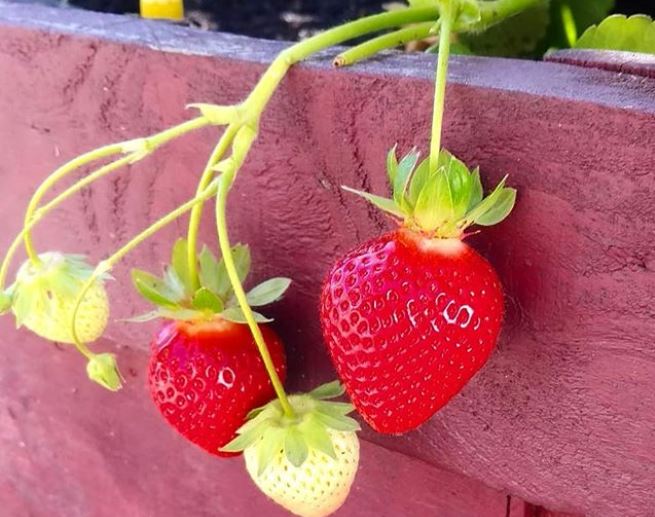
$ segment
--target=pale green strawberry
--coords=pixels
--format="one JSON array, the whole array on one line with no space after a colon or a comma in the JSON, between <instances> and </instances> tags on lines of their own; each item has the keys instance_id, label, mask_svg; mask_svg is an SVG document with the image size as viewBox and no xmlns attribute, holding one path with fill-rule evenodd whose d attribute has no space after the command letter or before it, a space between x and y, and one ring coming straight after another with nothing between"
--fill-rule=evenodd
<instances>
[{"instance_id":1,"label":"pale green strawberry","mask_svg":"<svg viewBox=\"0 0 655 517\"><path fill-rule=\"evenodd\" d=\"M289 401L296 415L291 419L283 413L281 404L276 400L255 411L251 419L238 431L239 436L221 450L232 452L243 451L247 470L254 482L262 492L289 511L302 517L324 517L336 511L345 501L349 493L357 471L359 459L358 423L346 415L354 409L350 404L325 400L343 394L343 389L337 381L320 387L308 394L290 396Z\"/></svg>"},{"instance_id":2,"label":"pale green strawberry","mask_svg":"<svg viewBox=\"0 0 655 517\"><path fill-rule=\"evenodd\" d=\"M15 282L9 290L12 301L12 310L16 318L17 327L24 326L45 339L62 343L74 343L71 326L73 313L77 299L85 283L93 273L94 268L87 263L83 256L50 252L39 255L42 264L36 265L27 260L19 270ZM109 304L103 276L93 283L81 302L77 315L76 330L79 340L84 343L92 342L102 335L107 325L109 313Z\"/></svg>"}]
</instances>

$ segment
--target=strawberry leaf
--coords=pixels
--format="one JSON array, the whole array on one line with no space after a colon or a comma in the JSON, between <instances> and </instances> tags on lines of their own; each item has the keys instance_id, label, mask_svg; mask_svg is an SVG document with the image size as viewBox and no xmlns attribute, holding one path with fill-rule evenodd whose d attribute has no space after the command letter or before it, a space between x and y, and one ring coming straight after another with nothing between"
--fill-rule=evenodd
<instances>
[{"instance_id":1,"label":"strawberry leaf","mask_svg":"<svg viewBox=\"0 0 655 517\"><path fill-rule=\"evenodd\" d=\"M227 320L235 323L246 324L247 322L242 310L240 307L229 307L221 312L220 316ZM256 311L253 311L253 315L256 322L261 323L265 323L272 322L273 320L264 316Z\"/></svg>"},{"instance_id":2,"label":"strawberry leaf","mask_svg":"<svg viewBox=\"0 0 655 517\"><path fill-rule=\"evenodd\" d=\"M393 200L353 189L345 186L341 187L348 192L355 194L365 199L375 206L384 211L397 218L404 218L405 214L401 211Z\"/></svg>"},{"instance_id":3,"label":"strawberry leaf","mask_svg":"<svg viewBox=\"0 0 655 517\"><path fill-rule=\"evenodd\" d=\"M316 418L323 424L328 427L338 431L357 431L361 429L359 423L355 420L346 416L338 416L320 411L315 413Z\"/></svg>"},{"instance_id":4,"label":"strawberry leaf","mask_svg":"<svg viewBox=\"0 0 655 517\"><path fill-rule=\"evenodd\" d=\"M613 15L604 19L599 25L589 27L575 44L573 48L592 49L604 49L655 54L655 24L651 18L645 15L636 15L628 17L624 15Z\"/></svg>"},{"instance_id":5,"label":"strawberry leaf","mask_svg":"<svg viewBox=\"0 0 655 517\"><path fill-rule=\"evenodd\" d=\"M255 307L269 304L281 298L290 285L291 281L289 278L277 277L265 281L255 287L247 293L247 298L250 305Z\"/></svg>"},{"instance_id":6,"label":"strawberry leaf","mask_svg":"<svg viewBox=\"0 0 655 517\"><path fill-rule=\"evenodd\" d=\"M217 314L222 312L224 308L224 305L222 301L218 296L208 289L202 286L195 294L192 303L193 308L200 311L210 311Z\"/></svg>"}]
</instances>

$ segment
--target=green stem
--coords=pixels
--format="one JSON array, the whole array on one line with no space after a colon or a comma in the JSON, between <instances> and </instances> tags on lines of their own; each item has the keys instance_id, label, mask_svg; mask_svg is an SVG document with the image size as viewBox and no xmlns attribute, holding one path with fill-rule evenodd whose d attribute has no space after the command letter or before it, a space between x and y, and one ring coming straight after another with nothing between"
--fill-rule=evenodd
<instances>
[{"instance_id":1,"label":"green stem","mask_svg":"<svg viewBox=\"0 0 655 517\"><path fill-rule=\"evenodd\" d=\"M197 117L146 138L131 140L105 146L83 154L64 164L55 171L37 188L28 205L24 220L24 228L27 228L45 194L57 183L71 173L83 166L103 158L117 154L126 153L133 153L133 161L139 160L152 152L162 145L186 133L210 124L209 120L204 117ZM40 265L40 260L34 246L30 230L24 230L23 235L27 255L34 265ZM76 189L72 192L76 192L80 189Z\"/></svg>"},{"instance_id":2,"label":"green stem","mask_svg":"<svg viewBox=\"0 0 655 517\"><path fill-rule=\"evenodd\" d=\"M355 46L343 52L335 57L333 64L338 67L349 66L355 63L368 58L381 51L394 48L410 42L425 39L431 35L431 30L435 23L432 21L414 25L377 37Z\"/></svg>"},{"instance_id":3,"label":"green stem","mask_svg":"<svg viewBox=\"0 0 655 517\"><path fill-rule=\"evenodd\" d=\"M226 210L227 196L233 182L237 167L229 171L225 171L221 177L216 202L216 221L219 243L226 270L236 297L249 327L275 392L284 412L291 419L295 413L289 402L282 383L278 375L258 324L255 319L252 309L248 303L246 294L235 267L230 244L226 220Z\"/></svg>"},{"instance_id":4,"label":"green stem","mask_svg":"<svg viewBox=\"0 0 655 517\"><path fill-rule=\"evenodd\" d=\"M7 252L0 268L0 292L4 287L8 270L14 255L27 232L31 232L41 219L67 199L83 188L104 176L132 162L136 158L132 153L122 158L109 163L90 174L61 193L49 202L36 209L31 216L28 222L14 240L10 246Z\"/></svg>"},{"instance_id":5,"label":"green stem","mask_svg":"<svg viewBox=\"0 0 655 517\"><path fill-rule=\"evenodd\" d=\"M241 116L239 120L229 125L209 159L198 185L198 191L214 177L214 167L225 153L235 135L241 127L247 126L256 131L260 117L270 99L291 66L300 61L324 49L369 33L412 23L436 19L439 11L436 7L407 8L406 9L369 16L326 31L289 47L280 53L267 69L240 108ZM198 286L197 263L197 241L203 205L199 205L192 213L190 218L187 238L188 244L188 265L192 281Z\"/></svg>"},{"instance_id":6,"label":"green stem","mask_svg":"<svg viewBox=\"0 0 655 517\"><path fill-rule=\"evenodd\" d=\"M76 321L80 306L84 297L92 286L103 274L107 273L131 251L164 227L169 224L194 207L212 197L217 193L217 183L212 183L203 191L190 200L178 207L161 218L137 235L106 259L100 262L90 277L86 281L77 297L71 320L71 332L75 345L82 354L89 357L83 350L86 346L79 339L76 330Z\"/></svg>"},{"instance_id":7,"label":"green stem","mask_svg":"<svg viewBox=\"0 0 655 517\"><path fill-rule=\"evenodd\" d=\"M447 78L452 28L454 20L455 10L455 4L453 0L444 0L441 4L438 59L436 68L435 91L433 111L432 128L429 164L431 170L437 170L439 155L441 148L441 140L445 98L445 93Z\"/></svg>"},{"instance_id":8,"label":"green stem","mask_svg":"<svg viewBox=\"0 0 655 517\"><path fill-rule=\"evenodd\" d=\"M203 202L194 206L190 215L187 239L187 257L189 273L189 277L193 283L194 290L199 288L199 282L197 266L197 243L200 223L202 216ZM199 181L197 189L197 193L201 193L214 178L214 172L213 168L226 152L233 140L238 128L236 124L230 124L226 129L219 141L212 152Z\"/></svg>"}]
</instances>

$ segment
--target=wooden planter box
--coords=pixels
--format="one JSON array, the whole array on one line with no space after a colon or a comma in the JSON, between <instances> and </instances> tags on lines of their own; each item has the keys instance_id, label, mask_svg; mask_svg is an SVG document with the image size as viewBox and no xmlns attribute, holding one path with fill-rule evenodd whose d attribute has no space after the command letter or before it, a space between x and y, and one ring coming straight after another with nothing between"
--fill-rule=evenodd
<instances>
[{"instance_id":1,"label":"wooden planter box","mask_svg":"<svg viewBox=\"0 0 655 517\"><path fill-rule=\"evenodd\" d=\"M553 515L546 510L601 517L655 516L655 244L655 83L653 64L624 55L562 53L551 58L562 63L462 57L453 59L447 103L445 145L469 163L480 165L487 186L508 172L520 195L514 216L474 239L477 247L496 265L508 294L507 323L497 352L461 395L418 431L396 439L365 431L361 469L352 495L339 516L523 517ZM316 305L321 279L335 255L388 227L385 219L338 187L343 184L385 193L384 155L389 146L428 143L433 56L395 55L348 70L333 71L326 56L293 69L263 117L261 135L231 197L232 236L253 245L256 277L284 273L296 280L287 298L272 311L290 352L290 388L302 388L335 377L320 338ZM151 327L116 323L98 349L117 351L128 385L113 395L86 381L82 360L76 353L15 330L9 317L0 320L0 514L13 516L283 516L252 486L239 459L217 460L184 442L164 425L149 401L143 380ZM4 250L19 228L26 199L48 172L70 157L104 143L147 134L187 118L186 102L235 102L242 98L283 44L191 30L124 17L5 4L0 0L0 191L0 249ZM96 261L173 206L189 198L216 133L209 129L171 145L156 156L96 186L55 214L36 234L39 247L87 253ZM185 220L158 235L117 270L111 292L116 320L146 308L127 287L130 266L156 269ZM216 242L210 219L202 230L206 243Z\"/></svg>"}]
</instances>

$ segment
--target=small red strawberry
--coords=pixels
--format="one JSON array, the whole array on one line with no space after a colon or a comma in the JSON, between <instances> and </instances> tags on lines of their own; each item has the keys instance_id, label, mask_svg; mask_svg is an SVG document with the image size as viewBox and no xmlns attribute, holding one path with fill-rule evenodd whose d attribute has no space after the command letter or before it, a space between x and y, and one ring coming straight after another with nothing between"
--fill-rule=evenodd
<instances>
[{"instance_id":1,"label":"small red strawberry","mask_svg":"<svg viewBox=\"0 0 655 517\"><path fill-rule=\"evenodd\" d=\"M419 426L456 395L487 360L497 340L503 318L503 292L496 274L490 264L463 241L465 228L473 224L488 226L498 223L508 215L515 203L515 190L504 187L504 179L485 200L477 169L471 172L463 163L445 151L440 154L437 170L430 170L428 158L416 167L418 155L413 151L397 164L394 148L388 158L389 177L394 188L393 200L356 192L401 221L400 228L361 245L336 262L326 278L321 297L321 320L325 341L336 368L357 410L376 431L393 434L404 433Z\"/></svg>"},{"instance_id":2,"label":"small red strawberry","mask_svg":"<svg viewBox=\"0 0 655 517\"><path fill-rule=\"evenodd\" d=\"M186 438L211 453L220 456L233 455L219 450L236 436L236 430L245 423L248 412L274 398L275 393L251 333L234 299L223 261L219 261L205 248L200 255L200 286L194 290L186 266L186 242L180 239L174 248L172 264L161 279L141 271L133 271L133 280L140 293L158 306L157 310L135 320L141 321L161 317L165 318L152 343L152 352L148 372L148 381L153 401L167 422ZM278 336L264 323L272 321L255 312L259 326L277 372L283 383L286 373L286 363L283 345ZM251 306L265 305L278 299L289 286L289 279L275 278L264 282L247 293ZM235 246L232 252L241 281L245 280L250 266L250 256L247 246Z\"/></svg>"}]
</instances>

